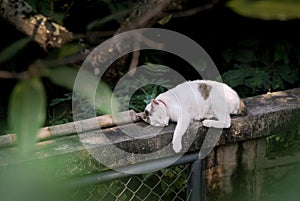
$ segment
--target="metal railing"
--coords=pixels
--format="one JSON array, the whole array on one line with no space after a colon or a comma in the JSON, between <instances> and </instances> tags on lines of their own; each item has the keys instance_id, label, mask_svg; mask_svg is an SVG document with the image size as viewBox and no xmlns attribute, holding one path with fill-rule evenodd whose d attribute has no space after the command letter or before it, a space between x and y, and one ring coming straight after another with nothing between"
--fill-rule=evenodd
<instances>
[{"instance_id":1,"label":"metal railing","mask_svg":"<svg viewBox=\"0 0 300 201\"><path fill-rule=\"evenodd\" d=\"M199 152L184 155L171 166L160 170L158 170L162 163L166 163L170 160L174 159L175 156L168 157L129 166L119 169L119 171L112 170L88 175L74 179L67 184L73 191L71 200L76 201L86 201L90 200L105 201L169 201L205 201L205 160L199 160ZM135 175L130 175L123 173L130 169L131 173L135 170L141 171L141 169L151 173Z\"/></svg>"}]
</instances>

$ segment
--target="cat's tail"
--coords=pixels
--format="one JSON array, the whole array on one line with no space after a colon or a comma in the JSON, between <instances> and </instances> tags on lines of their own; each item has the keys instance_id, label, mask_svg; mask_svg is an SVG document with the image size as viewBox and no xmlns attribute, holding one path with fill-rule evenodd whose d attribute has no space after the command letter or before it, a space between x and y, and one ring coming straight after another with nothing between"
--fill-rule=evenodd
<instances>
[{"instance_id":1,"label":"cat's tail","mask_svg":"<svg viewBox=\"0 0 300 201\"><path fill-rule=\"evenodd\" d=\"M246 116L247 114L247 109L245 103L241 100L240 99L240 104L236 115L242 116Z\"/></svg>"}]
</instances>

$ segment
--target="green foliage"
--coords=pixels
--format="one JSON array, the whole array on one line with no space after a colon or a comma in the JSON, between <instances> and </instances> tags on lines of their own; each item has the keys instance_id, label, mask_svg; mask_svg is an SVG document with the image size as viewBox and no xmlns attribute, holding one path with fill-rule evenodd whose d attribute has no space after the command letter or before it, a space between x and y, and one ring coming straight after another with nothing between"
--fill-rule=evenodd
<instances>
[{"instance_id":1,"label":"green foliage","mask_svg":"<svg viewBox=\"0 0 300 201\"><path fill-rule=\"evenodd\" d=\"M72 111L72 94L70 91L70 93L66 93L63 97L52 99L49 105L47 116L47 118L46 125L49 126L57 125L66 123L71 122L72 122L73 118Z\"/></svg>"},{"instance_id":2,"label":"green foliage","mask_svg":"<svg viewBox=\"0 0 300 201\"><path fill-rule=\"evenodd\" d=\"M171 82L163 77L169 72L168 68L158 65L158 66L148 63L146 68L148 69L144 73L138 74L138 76L131 79L126 79L122 81L124 86L121 91L116 94L116 98L120 104L120 109L123 110L133 109L137 112L143 111L146 105L159 94L164 92L171 87ZM134 93L131 98L128 94L131 94L132 90ZM153 82L155 84L149 84ZM129 103L129 108L127 107Z\"/></svg>"},{"instance_id":3,"label":"green foliage","mask_svg":"<svg viewBox=\"0 0 300 201\"><path fill-rule=\"evenodd\" d=\"M12 149L10 163L5 169L8 170L0 172L2 178L0 183L1 195L4 200L9 200L14 201L23 199L32 200L67 200L62 197L66 193L61 191L62 188L57 186L58 181L57 169L61 168L58 164L59 159L54 161L42 160L32 160L34 145L38 141L37 136L39 129L44 125L46 116L46 94L42 78L46 77L54 83L72 90L78 71L74 68L66 66L62 67L55 67L39 66L39 62L33 62L27 70L21 73L20 79L14 87L10 96L8 112L8 122L12 131L6 131L10 133L16 133L17 137L17 147ZM78 102L80 97L87 103L91 105L95 102L96 107L106 111L110 111L108 104L111 100L111 91L104 83L98 83L97 79L87 73L83 73L81 77L84 81L76 91L78 95L78 99L73 99ZM25 38L9 46L0 53L1 62L5 62L15 57L18 52L27 45L31 39ZM64 57L72 54L79 49L69 46L64 53L63 51L53 57ZM55 123L67 123L64 121L70 121L69 116L65 116L66 113L62 113L54 119ZM55 106L70 100L73 95L68 95L61 99L53 101L50 107ZM96 92L93 94L90 88L98 86ZM0 108L0 116L7 111ZM15 189L18 193L13 192L11 189ZM10 75L10 72L2 72ZM40 165L45 162L45 166Z\"/></svg>"},{"instance_id":4,"label":"green foliage","mask_svg":"<svg viewBox=\"0 0 300 201\"><path fill-rule=\"evenodd\" d=\"M111 105L113 105L118 112L118 103L113 99L111 90L107 85L102 82L99 82L94 76L87 72L83 72L79 74L76 69L69 67L65 66L63 67L59 67L48 69L47 77L54 83L61 86L65 87L68 89L73 91L75 96L80 96L76 98L78 99L85 100L89 102L89 104L94 105L96 109L100 110L104 113L111 113ZM75 81L77 81L77 87L74 88ZM96 91L92 90L96 87Z\"/></svg>"},{"instance_id":5,"label":"green foliage","mask_svg":"<svg viewBox=\"0 0 300 201\"><path fill-rule=\"evenodd\" d=\"M70 44L65 44L60 47L61 48L55 49L48 54L47 59L55 59L67 57L75 54L80 52L82 49L82 47L77 43L68 43Z\"/></svg>"},{"instance_id":6,"label":"green foliage","mask_svg":"<svg viewBox=\"0 0 300 201\"><path fill-rule=\"evenodd\" d=\"M134 95L131 98L129 104L130 108L128 109L132 109L136 111L137 112L142 112L145 108L147 104L149 104L152 99L156 99L154 98L161 93L165 92L166 90L164 87L156 85L147 85L143 87L142 87L136 91ZM128 101L128 99L130 97L126 97Z\"/></svg>"},{"instance_id":7,"label":"green foliage","mask_svg":"<svg viewBox=\"0 0 300 201\"><path fill-rule=\"evenodd\" d=\"M259 18L269 20L287 20L291 19L300 18L300 2L297 0L258 0L260 1L254 0L231 0L228 2L228 6L236 12L242 15L249 17Z\"/></svg>"},{"instance_id":8,"label":"green foliage","mask_svg":"<svg viewBox=\"0 0 300 201\"><path fill-rule=\"evenodd\" d=\"M26 155L30 152L33 147L33 145L36 141L36 136L40 127L44 124L46 113L45 109L46 107L46 97L43 85L40 79L36 77L30 79L21 81L17 84L13 90L12 94L10 98L9 113L9 123L14 131L15 129L18 139L18 145L22 154Z\"/></svg>"},{"instance_id":9,"label":"green foliage","mask_svg":"<svg viewBox=\"0 0 300 201\"><path fill-rule=\"evenodd\" d=\"M279 133L276 133L272 135L267 138L267 156L270 158L283 157L281 156L291 155L296 153L300 153L300 124L298 127L294 128L291 130L284 131Z\"/></svg>"},{"instance_id":10,"label":"green foliage","mask_svg":"<svg viewBox=\"0 0 300 201\"><path fill-rule=\"evenodd\" d=\"M263 172L263 177L264 179L262 183L263 184L261 190L260 188L261 193L260 200L267 201L282 201L286 200L291 201L298 201L299 199L300 174L300 165L299 163L295 163L295 164L284 167L279 167L266 171Z\"/></svg>"},{"instance_id":11,"label":"green foliage","mask_svg":"<svg viewBox=\"0 0 300 201\"><path fill-rule=\"evenodd\" d=\"M187 166L185 165L178 165L180 166L175 166L171 168L168 168L160 170L160 171L164 177L164 182L161 182L161 189L162 189L164 193L165 191L167 196L173 193L174 192L179 192L184 191L182 190L186 188L188 178L189 176L187 171Z\"/></svg>"},{"instance_id":12,"label":"green foliage","mask_svg":"<svg viewBox=\"0 0 300 201\"><path fill-rule=\"evenodd\" d=\"M63 67L59 67L48 69L47 77L54 83L60 86L62 86L72 91L74 84L78 72L76 69L66 66L61 66Z\"/></svg>"},{"instance_id":13,"label":"green foliage","mask_svg":"<svg viewBox=\"0 0 300 201\"><path fill-rule=\"evenodd\" d=\"M287 86L292 85L299 81L299 70L297 67L300 63L300 55L292 48L291 44L286 41L277 42L274 46L269 48L261 47L257 44L257 41L246 40L244 41L240 41L235 49L228 49L223 51L223 56L227 66L232 66L233 68L224 73L222 77L225 83L227 83L232 87L245 87L251 90L247 93L241 92L243 96L251 95L259 93L264 93L268 91L285 89Z\"/></svg>"},{"instance_id":14,"label":"green foliage","mask_svg":"<svg viewBox=\"0 0 300 201\"><path fill-rule=\"evenodd\" d=\"M75 108L73 108L76 112L76 119L86 119L92 117L91 114L95 115L95 109L91 103L85 98L70 92L71 93L67 93L62 97L53 99L49 105L48 117L48 121L45 123L48 125L56 125L61 124L68 123L73 121L73 118L72 103ZM97 109L96 107L96 116L104 115L103 114L103 110Z\"/></svg>"},{"instance_id":15,"label":"green foliage","mask_svg":"<svg viewBox=\"0 0 300 201\"><path fill-rule=\"evenodd\" d=\"M288 164L280 167L280 166L273 168L267 169L263 171L263 176L261 192L262 192L261 199L265 201L280 201L284 200L295 201L299 200L300 171L300 165L299 161L297 157L300 153L300 125L296 126L289 126L290 128L278 131L272 135L267 138L267 149L266 156L270 161L274 160L273 165L276 160L285 160L291 162ZM295 119L295 123L300 121Z\"/></svg>"},{"instance_id":16,"label":"green foliage","mask_svg":"<svg viewBox=\"0 0 300 201\"><path fill-rule=\"evenodd\" d=\"M41 13L51 18L51 20L52 20L60 24L63 24L63 21L64 19L68 14L69 9L71 8L74 2L74 0L26 0L32 7L33 9L39 13Z\"/></svg>"},{"instance_id":17,"label":"green foliage","mask_svg":"<svg viewBox=\"0 0 300 201\"><path fill-rule=\"evenodd\" d=\"M12 58L29 43L32 39L30 37L26 37L21 39L20 39L6 47L5 49L0 52L0 63L2 63L6 61L11 59Z\"/></svg>"},{"instance_id":18,"label":"green foliage","mask_svg":"<svg viewBox=\"0 0 300 201\"><path fill-rule=\"evenodd\" d=\"M251 67L246 65L235 65L235 68L232 70L230 70L223 74L223 80L224 82L229 84L230 86L234 88L240 85L243 85L249 87L253 91L250 93L255 94L258 90L260 91L264 91L268 90L269 84L269 75L264 69L256 68Z\"/></svg>"},{"instance_id":19,"label":"green foliage","mask_svg":"<svg viewBox=\"0 0 300 201\"><path fill-rule=\"evenodd\" d=\"M16 131L20 136L20 146L24 149L29 150L29 146L35 142L36 129L44 125L45 122L33 121L32 125L32 129L28 128L30 131L24 129L24 134L21 132L22 126L32 124L25 120L33 120L29 118L24 119L25 125L19 125L26 116L26 114L17 116L16 114L19 110L24 109L20 112L27 112L33 115L38 115L35 113L30 113L30 110L24 110L33 107L37 107L34 109L39 109L39 104L35 106L34 101L31 101L32 104L29 108L30 101L26 100L23 104L28 104L28 107L16 102L19 100L31 98L24 95L26 93L30 94L34 100L36 98L34 93L38 94L38 92L34 91L40 88L41 98L46 99L46 95L43 91L43 83L40 81L29 82L25 80L37 80L44 76L48 77L54 84L65 87L70 90L73 90L74 81L77 77L78 70L67 66L46 68L44 65L43 68L36 63L34 63L30 68L21 75L27 79L20 82L15 88L12 94L11 101L11 105L9 109L10 116L9 117L12 130L8 130L6 127L2 126L1 134ZM97 112L106 113L111 113L111 101L117 109L118 105L112 98L112 94L110 88L101 82L99 84L98 80L86 72L81 74L81 80L84 80L75 91L76 95L73 100L79 102L80 110L77 114L83 118L88 118L87 114L91 114L95 107ZM0 62L5 62L15 57L17 53L25 47L31 40L31 38L26 37L6 47L0 54ZM57 109L51 114L47 114L49 118L52 117L54 118L46 123L52 125L56 123L66 123L72 121L72 104L68 103L68 107L64 107L65 111ZM55 50L47 58L61 58L72 55L80 50L78 45L68 44L59 49ZM63 102L69 99L69 103L72 98L70 96L51 104L50 107ZM97 88L95 92L91 91L91 88L96 87ZM18 108L17 104L24 106L23 108ZM45 112L46 106L46 102L43 105ZM23 138L28 139L28 141L24 141ZM40 99L36 99L38 102Z\"/></svg>"}]
</instances>

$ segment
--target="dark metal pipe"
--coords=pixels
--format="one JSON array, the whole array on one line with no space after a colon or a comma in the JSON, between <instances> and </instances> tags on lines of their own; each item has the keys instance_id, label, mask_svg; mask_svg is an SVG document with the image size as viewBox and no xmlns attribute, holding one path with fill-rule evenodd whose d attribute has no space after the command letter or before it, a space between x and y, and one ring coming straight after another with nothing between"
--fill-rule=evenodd
<instances>
[{"instance_id":1,"label":"dark metal pipe","mask_svg":"<svg viewBox=\"0 0 300 201\"><path fill-rule=\"evenodd\" d=\"M201 159L197 159L192 163L191 170L191 178L190 185L191 197L190 201L203 201L199 199L201 198L200 197L201 173Z\"/></svg>"},{"instance_id":2,"label":"dark metal pipe","mask_svg":"<svg viewBox=\"0 0 300 201\"><path fill-rule=\"evenodd\" d=\"M71 188L73 187L77 187L90 185L95 184L100 182L104 182L129 176L133 175L135 174L127 174L123 172L147 172L159 170L163 167L164 167L171 162L178 158L178 155L174 155L169 157L140 163L131 165L129 166L118 168L118 171L114 170L110 170L98 173L95 173L83 176L78 178L74 178L68 181L67 180L66 186ZM194 161L198 159L199 152L194 152L196 153L191 153L184 155L171 165L174 166L189 163Z\"/></svg>"}]
</instances>

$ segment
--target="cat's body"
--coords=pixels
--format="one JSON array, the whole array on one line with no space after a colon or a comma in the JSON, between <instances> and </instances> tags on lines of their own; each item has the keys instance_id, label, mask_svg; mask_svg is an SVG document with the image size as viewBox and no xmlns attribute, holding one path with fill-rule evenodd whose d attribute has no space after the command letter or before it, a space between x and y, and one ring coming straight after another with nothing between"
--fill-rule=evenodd
<instances>
[{"instance_id":1,"label":"cat's body","mask_svg":"<svg viewBox=\"0 0 300 201\"><path fill-rule=\"evenodd\" d=\"M198 120L203 120L203 125L207 127L225 128L229 128L231 124L231 119L230 114L243 114L247 112L244 104L240 99L237 93L227 85L219 82L206 80L196 80L185 82L166 92L159 95L146 106L145 111L142 117L143 120L154 126L167 126L170 120L177 122L172 142L174 151L176 152L180 152L182 148L181 140L189 125L193 119Z\"/></svg>"}]
</instances>

